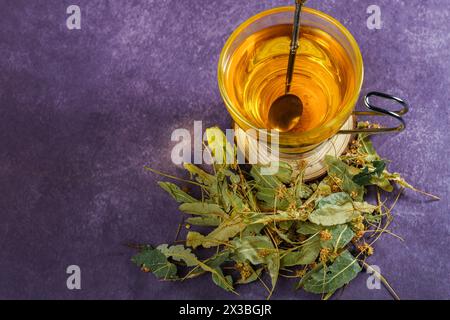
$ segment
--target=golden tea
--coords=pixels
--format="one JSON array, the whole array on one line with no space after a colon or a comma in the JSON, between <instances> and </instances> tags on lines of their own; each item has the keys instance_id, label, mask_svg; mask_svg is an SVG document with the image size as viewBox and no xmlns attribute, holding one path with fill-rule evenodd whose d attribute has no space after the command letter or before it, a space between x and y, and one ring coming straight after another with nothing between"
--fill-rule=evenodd
<instances>
[{"instance_id":1,"label":"golden tea","mask_svg":"<svg viewBox=\"0 0 450 320\"><path fill-rule=\"evenodd\" d=\"M263 29L247 37L233 53L228 63L224 85L231 101L247 119L257 127L262 128L268 128L268 115L271 104L280 96L284 94L292 26L288 24L280 24ZM307 26L301 27L300 45L296 62L291 92L300 97L304 105L302 117L298 125L291 131L296 132L303 132L319 127L336 116L342 108L346 95L352 95L357 88L352 63L345 50L335 38L322 30Z\"/></svg>"}]
</instances>

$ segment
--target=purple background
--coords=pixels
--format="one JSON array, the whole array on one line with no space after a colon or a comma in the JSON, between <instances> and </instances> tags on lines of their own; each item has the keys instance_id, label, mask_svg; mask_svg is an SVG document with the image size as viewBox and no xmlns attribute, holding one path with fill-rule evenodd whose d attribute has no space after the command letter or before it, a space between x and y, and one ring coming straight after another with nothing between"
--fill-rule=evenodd
<instances>
[{"instance_id":1,"label":"purple background","mask_svg":"<svg viewBox=\"0 0 450 320\"><path fill-rule=\"evenodd\" d=\"M239 298L214 286L208 276L182 283L159 283L153 276L141 273L129 260L133 252L122 245L127 242L172 243L181 216L177 213L177 204L158 188L155 176L143 171L144 164L172 173L183 174L170 160L171 147L170 134L174 128L193 128L193 120L204 120L206 125L230 126L230 119L221 100L216 83L216 66L221 49L232 30L249 17L268 8L290 4L288 0L142 0L0 1L0 298L133 299L265 298L266 293L259 284L239 289ZM449 0L365 0L339 1L311 0L309 5L334 16L350 29L359 43L365 60L366 74L363 92L371 90L387 91L408 99L413 109L407 117L409 128L403 134L382 137L376 140L379 153L393 161L390 169L400 172L417 187L442 196L444 200L433 202L407 190L396 208L393 230L405 238L405 243L387 235L377 243L375 255L370 262L379 266L403 299L450 298L449 273L449 168L450 8ZM367 290L366 285L367 275L363 274L346 288L341 297L347 299L391 299L386 290ZM65 27L66 7L74 2L82 8L82 31L70 31ZM82 272L82 291L69 291L66 287L66 267L72 264L80 265ZM274 299L303 299L316 297L291 290L294 282L281 279ZM382 7L383 29L376 31L368 30L366 9L372 3Z\"/></svg>"}]
</instances>

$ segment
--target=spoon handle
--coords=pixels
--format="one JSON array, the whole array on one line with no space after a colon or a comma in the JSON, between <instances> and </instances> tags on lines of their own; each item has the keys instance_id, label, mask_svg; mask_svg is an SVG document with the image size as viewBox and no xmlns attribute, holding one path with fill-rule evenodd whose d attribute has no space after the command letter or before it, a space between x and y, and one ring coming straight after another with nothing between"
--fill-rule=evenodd
<instances>
[{"instance_id":1,"label":"spoon handle","mask_svg":"<svg viewBox=\"0 0 450 320\"><path fill-rule=\"evenodd\" d=\"M291 41L289 58L288 65L286 81L286 89L285 93L287 94L290 92L291 86L294 70L297 51L299 46L300 24L301 11L304 3L307 2L304 0L296 0L296 7L294 19L292 37Z\"/></svg>"}]
</instances>

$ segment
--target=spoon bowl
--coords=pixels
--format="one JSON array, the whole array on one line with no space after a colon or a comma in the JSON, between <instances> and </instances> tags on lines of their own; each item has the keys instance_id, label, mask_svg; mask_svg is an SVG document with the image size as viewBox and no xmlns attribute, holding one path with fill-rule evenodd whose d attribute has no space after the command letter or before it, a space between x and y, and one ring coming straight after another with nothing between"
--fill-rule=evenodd
<instances>
[{"instance_id":1,"label":"spoon bowl","mask_svg":"<svg viewBox=\"0 0 450 320\"><path fill-rule=\"evenodd\" d=\"M303 111L303 104L300 98L295 95L291 94L286 94L276 99L272 105L269 111L268 120L269 127L280 132L286 132L290 131L295 128L298 124L301 118Z\"/></svg>"}]
</instances>

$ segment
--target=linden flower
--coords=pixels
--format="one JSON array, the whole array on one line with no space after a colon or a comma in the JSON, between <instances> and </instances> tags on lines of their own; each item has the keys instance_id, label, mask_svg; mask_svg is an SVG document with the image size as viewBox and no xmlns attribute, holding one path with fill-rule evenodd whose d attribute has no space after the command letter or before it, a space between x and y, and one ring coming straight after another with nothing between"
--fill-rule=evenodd
<instances>
[{"instance_id":1,"label":"linden flower","mask_svg":"<svg viewBox=\"0 0 450 320\"><path fill-rule=\"evenodd\" d=\"M356 191L352 191L350 195L353 199L357 198L358 197L358 193Z\"/></svg>"},{"instance_id":2,"label":"linden flower","mask_svg":"<svg viewBox=\"0 0 450 320\"><path fill-rule=\"evenodd\" d=\"M285 197L284 196L286 195L287 191L287 189L285 185L281 185L276 191L276 197L280 199Z\"/></svg>"},{"instance_id":3,"label":"linden flower","mask_svg":"<svg viewBox=\"0 0 450 320\"><path fill-rule=\"evenodd\" d=\"M246 263L237 263L235 266L236 268L240 273L242 279L245 280L249 278L253 273L253 268L252 270L251 266Z\"/></svg>"},{"instance_id":4,"label":"linden flower","mask_svg":"<svg viewBox=\"0 0 450 320\"><path fill-rule=\"evenodd\" d=\"M144 265L141 267L141 271L145 273L150 273L151 271L152 270Z\"/></svg>"},{"instance_id":5,"label":"linden flower","mask_svg":"<svg viewBox=\"0 0 450 320\"><path fill-rule=\"evenodd\" d=\"M320 237L321 240L326 241L330 240L332 239L332 235L328 230L324 230L319 233Z\"/></svg>"},{"instance_id":6,"label":"linden flower","mask_svg":"<svg viewBox=\"0 0 450 320\"><path fill-rule=\"evenodd\" d=\"M306 269L300 269L302 270L297 270L295 273L296 277L297 277L301 278L305 276L306 272Z\"/></svg>"},{"instance_id":7,"label":"linden flower","mask_svg":"<svg viewBox=\"0 0 450 320\"><path fill-rule=\"evenodd\" d=\"M368 256L369 256L373 255L374 251L373 247L366 243L364 243L364 244L357 247L360 252L366 254Z\"/></svg>"},{"instance_id":8,"label":"linden flower","mask_svg":"<svg viewBox=\"0 0 450 320\"><path fill-rule=\"evenodd\" d=\"M266 249L261 249L259 250L258 251L258 255L261 257L265 257L269 255L271 253L270 250Z\"/></svg>"},{"instance_id":9,"label":"linden flower","mask_svg":"<svg viewBox=\"0 0 450 320\"><path fill-rule=\"evenodd\" d=\"M330 249L326 248L322 248L324 249L321 249L320 254L320 260L321 262L325 262L329 259L330 255Z\"/></svg>"},{"instance_id":10,"label":"linden flower","mask_svg":"<svg viewBox=\"0 0 450 320\"><path fill-rule=\"evenodd\" d=\"M297 211L297 204L294 200L293 202L290 202L288 208L287 212L288 211L289 212L293 212Z\"/></svg>"},{"instance_id":11,"label":"linden flower","mask_svg":"<svg viewBox=\"0 0 450 320\"><path fill-rule=\"evenodd\" d=\"M331 188L333 193L336 193L340 191L340 187L336 184L333 184Z\"/></svg>"},{"instance_id":12,"label":"linden flower","mask_svg":"<svg viewBox=\"0 0 450 320\"><path fill-rule=\"evenodd\" d=\"M352 240L353 242L357 242L358 241L364 236L365 232L361 230L359 231L358 231Z\"/></svg>"}]
</instances>

